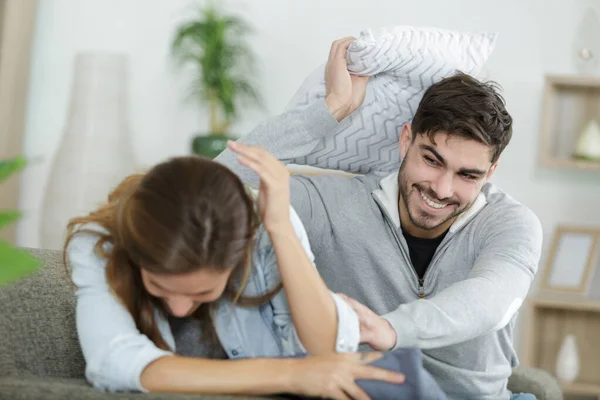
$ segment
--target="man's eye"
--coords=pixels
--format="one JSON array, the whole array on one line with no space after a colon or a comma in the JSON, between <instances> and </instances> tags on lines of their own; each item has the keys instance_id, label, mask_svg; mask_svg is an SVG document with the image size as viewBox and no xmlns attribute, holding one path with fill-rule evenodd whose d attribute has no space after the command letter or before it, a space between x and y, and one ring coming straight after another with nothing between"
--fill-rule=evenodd
<instances>
[{"instance_id":1,"label":"man's eye","mask_svg":"<svg viewBox=\"0 0 600 400\"><path fill-rule=\"evenodd\" d=\"M428 156L424 156L424 158L426 162L427 163L431 165L436 165L437 163L437 161L432 158Z\"/></svg>"},{"instance_id":2,"label":"man's eye","mask_svg":"<svg viewBox=\"0 0 600 400\"><path fill-rule=\"evenodd\" d=\"M475 180L478 178L474 175L468 174L463 174L463 178L467 179L468 180Z\"/></svg>"}]
</instances>

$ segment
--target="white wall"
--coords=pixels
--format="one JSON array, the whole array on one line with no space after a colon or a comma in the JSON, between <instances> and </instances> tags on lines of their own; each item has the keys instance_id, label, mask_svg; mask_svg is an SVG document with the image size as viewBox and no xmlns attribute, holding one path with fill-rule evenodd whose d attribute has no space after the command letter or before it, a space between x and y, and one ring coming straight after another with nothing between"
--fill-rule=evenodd
<instances>
[{"instance_id":1,"label":"white wall","mask_svg":"<svg viewBox=\"0 0 600 400\"><path fill-rule=\"evenodd\" d=\"M266 102L267 112L247 112L233 130L241 134L248 131L264 118L279 113L307 74L326 59L331 41L347 35L357 35L362 28L400 24L436 26L451 29L500 32L497 46L487 65L488 76L503 85L508 106L515 120L514 139L502 158L495 182L533 209L541 217L548 240L557 223L600 225L600 172L542 170L536 167L540 106L544 73L575 73L570 57L572 37L585 9L590 5L600 11L600 2L591 0L509 0L490 2L475 0L398 1L320 0L286 1L278 0L226 1L227 8L243 15L258 31L252 40L261 68L259 83ZM187 152L189 139L194 131L206 129L204 115L192 104L184 103L185 78L177 78L168 55L169 43L175 24L190 13L189 0L44 0L40 2L33 55L25 144L25 155L42 157L38 163L29 167L23 174L22 207L26 214L19 227L19 245L38 247L39 212L50 161L60 139L67 110L74 53L85 50L118 50L128 52L131 58L130 115L133 143L140 165L146 166L169 156Z\"/></svg>"}]
</instances>

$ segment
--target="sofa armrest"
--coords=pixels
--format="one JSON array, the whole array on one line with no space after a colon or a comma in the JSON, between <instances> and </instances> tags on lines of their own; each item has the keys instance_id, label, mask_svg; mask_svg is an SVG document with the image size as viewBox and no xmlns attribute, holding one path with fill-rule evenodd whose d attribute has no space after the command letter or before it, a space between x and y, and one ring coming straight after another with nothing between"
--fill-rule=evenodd
<instances>
[{"instance_id":1,"label":"sofa armrest","mask_svg":"<svg viewBox=\"0 0 600 400\"><path fill-rule=\"evenodd\" d=\"M538 400L563 400L563 395L559 385L555 378L550 374L544 370L532 367L520 366L513 370L508 383L508 389L514 393L530 393L535 395Z\"/></svg>"}]
</instances>

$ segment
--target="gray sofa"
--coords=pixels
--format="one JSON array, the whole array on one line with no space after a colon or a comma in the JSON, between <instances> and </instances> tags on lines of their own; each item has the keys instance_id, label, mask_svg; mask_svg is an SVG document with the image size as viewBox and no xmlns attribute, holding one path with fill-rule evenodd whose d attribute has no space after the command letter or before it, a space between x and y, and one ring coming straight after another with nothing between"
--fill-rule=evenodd
<instances>
[{"instance_id":1,"label":"gray sofa","mask_svg":"<svg viewBox=\"0 0 600 400\"><path fill-rule=\"evenodd\" d=\"M84 361L78 343L74 318L75 314L74 289L62 260L62 252L43 250L28 250L43 261L43 268L32 277L7 287L0 288L0 399L43 399L48 400L79 399L134 399L160 400L258 399L255 397L241 397L163 394L107 393L97 391L89 386L84 380ZM541 400L560 400L562 396L555 380L546 372L529 368L520 367L515 369L509 383L510 389L515 392L532 392Z\"/></svg>"}]
</instances>

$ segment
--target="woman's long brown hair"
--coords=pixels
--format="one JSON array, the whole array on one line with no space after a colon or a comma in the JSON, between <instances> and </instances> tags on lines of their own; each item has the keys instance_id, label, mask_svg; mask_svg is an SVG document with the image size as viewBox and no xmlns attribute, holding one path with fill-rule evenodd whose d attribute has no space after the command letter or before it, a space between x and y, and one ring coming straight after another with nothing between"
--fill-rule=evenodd
<instances>
[{"instance_id":1,"label":"woman's long brown hair","mask_svg":"<svg viewBox=\"0 0 600 400\"><path fill-rule=\"evenodd\" d=\"M65 259L70 241L79 231L90 231L81 225L92 223L102 226L108 233L100 235L94 251L107 260L106 275L110 288L131 314L139 331L147 336L160 348L168 349L155 320L154 310L166 311L160 300L152 296L146 291L141 278L140 268L159 274L176 274L192 272L201 268L225 269L235 267L223 295L242 306L253 306L264 303L281 289L281 284L260 297L252 298L240 296L250 273L252 250L259 221L253 199L237 176L220 163L194 156L173 158L154 167L146 174L138 174L127 177L109 194L107 203L87 215L70 220L64 249ZM203 304L193 315L200 319L204 339L217 340L211 317L211 304Z\"/></svg>"}]
</instances>

